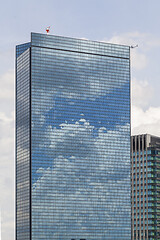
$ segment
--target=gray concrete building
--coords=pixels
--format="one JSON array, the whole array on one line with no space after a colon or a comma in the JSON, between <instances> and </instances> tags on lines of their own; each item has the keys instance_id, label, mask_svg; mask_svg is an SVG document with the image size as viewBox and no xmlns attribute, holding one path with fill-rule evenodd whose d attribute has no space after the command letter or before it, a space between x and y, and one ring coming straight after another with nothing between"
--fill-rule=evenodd
<instances>
[{"instance_id":1,"label":"gray concrete building","mask_svg":"<svg viewBox=\"0 0 160 240\"><path fill-rule=\"evenodd\" d=\"M131 179L132 191L131 195L132 207L131 215L132 219L132 240L151 240L160 239L160 137L153 136L148 134L142 135L131 136Z\"/></svg>"}]
</instances>

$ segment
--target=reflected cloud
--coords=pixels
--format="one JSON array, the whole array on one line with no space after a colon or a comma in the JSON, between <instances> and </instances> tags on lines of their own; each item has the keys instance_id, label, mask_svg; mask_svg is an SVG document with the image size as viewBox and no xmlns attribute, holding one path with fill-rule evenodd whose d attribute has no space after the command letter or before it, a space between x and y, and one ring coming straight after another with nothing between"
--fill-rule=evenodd
<instances>
[{"instance_id":1,"label":"reflected cloud","mask_svg":"<svg viewBox=\"0 0 160 240\"><path fill-rule=\"evenodd\" d=\"M98 136L94 137L92 133L94 128L86 119L81 119L73 124L62 123L59 129L48 127L47 134L50 141L50 149L56 153L53 158L52 166L45 169L40 167L38 171L42 175L33 185L32 197L37 200L33 202L33 217L39 216L40 222L37 218L37 229L41 228L41 221L47 226L49 235L47 237L49 239L60 234L61 239L69 239L71 231L73 238L81 238L78 232L82 230L86 239L95 239L95 235L98 239L102 239L108 235L111 228L114 233L116 238L123 227L124 240L125 236L124 219L127 219L130 211L129 199L130 193L130 187L129 183L130 175L128 171L130 164L128 156L124 157L123 146L128 144L128 139L126 139L126 130L128 133L129 125L121 126L116 127L114 131L107 131L105 127L99 127ZM103 238L98 229L99 223L104 234ZM63 236L63 231L67 225L67 230ZM121 138L121 142L117 141ZM51 215L48 216L48 211ZM123 201L121 198L123 195ZM46 205L41 203L47 203ZM124 207L124 202L126 203Z\"/></svg>"}]
</instances>

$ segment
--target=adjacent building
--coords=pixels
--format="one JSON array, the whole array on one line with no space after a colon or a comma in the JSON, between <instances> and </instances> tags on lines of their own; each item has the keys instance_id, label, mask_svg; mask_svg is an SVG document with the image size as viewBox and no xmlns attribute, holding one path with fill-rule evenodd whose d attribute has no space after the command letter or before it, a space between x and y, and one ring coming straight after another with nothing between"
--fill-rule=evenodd
<instances>
[{"instance_id":1,"label":"adjacent building","mask_svg":"<svg viewBox=\"0 0 160 240\"><path fill-rule=\"evenodd\" d=\"M42 34L31 33L31 42L16 46L16 240L69 240L73 239L100 240L131 240L131 205L130 201L131 195L130 174L130 46L116 45L107 43Z\"/></svg>"},{"instance_id":2,"label":"adjacent building","mask_svg":"<svg viewBox=\"0 0 160 240\"><path fill-rule=\"evenodd\" d=\"M137 135L131 137L131 151L132 173L132 192L131 196L132 202L132 240L155 240L160 239L160 138L147 134L143 135Z\"/></svg>"}]
</instances>

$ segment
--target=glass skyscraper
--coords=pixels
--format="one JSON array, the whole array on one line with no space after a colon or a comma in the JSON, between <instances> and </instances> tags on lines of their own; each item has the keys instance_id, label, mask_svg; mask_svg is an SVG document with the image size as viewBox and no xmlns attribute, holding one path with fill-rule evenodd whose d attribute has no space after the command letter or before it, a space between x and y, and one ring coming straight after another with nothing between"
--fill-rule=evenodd
<instances>
[{"instance_id":1,"label":"glass skyscraper","mask_svg":"<svg viewBox=\"0 0 160 240\"><path fill-rule=\"evenodd\" d=\"M147 134L143 135L136 135L131 137L131 145L132 167L132 193L131 197L132 201L132 240L156 240L160 239L160 138Z\"/></svg>"},{"instance_id":2,"label":"glass skyscraper","mask_svg":"<svg viewBox=\"0 0 160 240\"><path fill-rule=\"evenodd\" d=\"M78 240L82 239L91 240L131 240L131 205L130 200L131 196L130 177L130 47L126 46L86 40L32 33L31 42L16 46L16 240Z\"/></svg>"}]
</instances>

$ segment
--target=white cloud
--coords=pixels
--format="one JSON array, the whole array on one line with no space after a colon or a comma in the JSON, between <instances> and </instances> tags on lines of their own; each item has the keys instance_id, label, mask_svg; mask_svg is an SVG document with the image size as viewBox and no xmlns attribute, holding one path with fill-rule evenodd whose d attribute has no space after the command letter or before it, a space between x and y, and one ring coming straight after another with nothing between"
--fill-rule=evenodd
<instances>
[{"instance_id":1,"label":"white cloud","mask_svg":"<svg viewBox=\"0 0 160 240\"><path fill-rule=\"evenodd\" d=\"M14 95L14 71L12 70L10 70L4 74L0 76L0 98L1 102L3 100L8 100L8 99L13 101Z\"/></svg>"},{"instance_id":2,"label":"white cloud","mask_svg":"<svg viewBox=\"0 0 160 240\"><path fill-rule=\"evenodd\" d=\"M131 91L132 105L137 106L144 108L144 107L148 107L149 104L151 99L153 96L154 90L152 86L150 85L149 85L148 81L144 80L141 81L136 79L137 78L132 78L131 83Z\"/></svg>"},{"instance_id":3,"label":"white cloud","mask_svg":"<svg viewBox=\"0 0 160 240\"><path fill-rule=\"evenodd\" d=\"M131 117L131 123L132 135L139 134L147 134L145 133L152 134L158 136L160 136L160 107L154 107L150 105L150 102L153 96L154 90L148 83L147 81L138 81L137 79L133 79L132 84L132 96Z\"/></svg>"},{"instance_id":4,"label":"white cloud","mask_svg":"<svg viewBox=\"0 0 160 240\"><path fill-rule=\"evenodd\" d=\"M149 49L152 48L157 47L155 48L160 47L160 39L158 38L156 38L152 36L150 36L146 42L146 44Z\"/></svg>"},{"instance_id":5,"label":"white cloud","mask_svg":"<svg viewBox=\"0 0 160 240\"><path fill-rule=\"evenodd\" d=\"M140 53L140 51L136 49L132 49L131 52L132 50L131 55L131 67L135 68L136 70L140 70L145 68L147 66L148 62L147 55L143 54L145 53Z\"/></svg>"},{"instance_id":6,"label":"white cloud","mask_svg":"<svg viewBox=\"0 0 160 240\"><path fill-rule=\"evenodd\" d=\"M11 239L14 234L14 181L14 130L14 114L12 114L9 118L4 112L0 112L0 141L1 163L1 167L0 188L1 195L0 202L0 207L2 211L2 239Z\"/></svg>"},{"instance_id":7,"label":"white cloud","mask_svg":"<svg viewBox=\"0 0 160 240\"><path fill-rule=\"evenodd\" d=\"M160 136L160 107L155 107L151 106L150 102L152 99L154 95L154 88L149 84L147 80L139 80L135 78L133 78L131 82L131 100L132 98L131 105L131 123L132 135L137 134L147 134L145 133L152 134L158 136Z\"/></svg>"},{"instance_id":8,"label":"white cloud","mask_svg":"<svg viewBox=\"0 0 160 240\"><path fill-rule=\"evenodd\" d=\"M0 76L0 106L1 110L0 115L0 142L1 162L0 167L1 165L0 190L1 194L0 201L0 206L2 213L2 239L12 239L14 235L14 207L15 203L14 202L14 175L15 177L14 170L14 113L13 109L14 103L14 70L9 70L4 74Z\"/></svg>"},{"instance_id":9,"label":"white cloud","mask_svg":"<svg viewBox=\"0 0 160 240\"><path fill-rule=\"evenodd\" d=\"M150 107L146 110L144 110L141 108L136 106L132 106L132 134L140 134L144 133L152 134L158 136L160 136L160 107Z\"/></svg>"}]
</instances>

